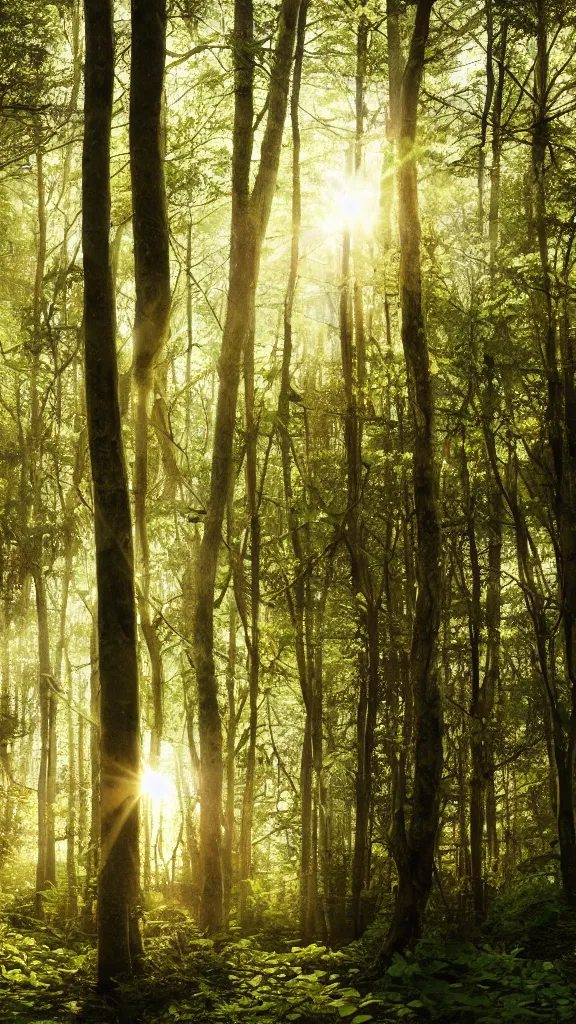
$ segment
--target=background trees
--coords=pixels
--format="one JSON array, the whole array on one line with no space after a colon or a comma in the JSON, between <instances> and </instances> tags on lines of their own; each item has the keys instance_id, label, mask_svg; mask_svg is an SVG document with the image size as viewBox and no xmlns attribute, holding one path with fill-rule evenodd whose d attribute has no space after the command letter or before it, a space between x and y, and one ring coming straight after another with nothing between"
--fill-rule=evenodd
<instances>
[{"instance_id":1,"label":"background trees","mask_svg":"<svg viewBox=\"0 0 576 1024\"><path fill-rule=\"evenodd\" d=\"M145 755L142 854L146 894L178 895L212 934L231 922L249 934L272 922L294 937L345 942L398 900L389 951L417 932L432 882L453 911L484 916L491 893L534 856L554 865L556 841L566 895L574 890L573 469L574 105L571 97L576 29L569 5L535 0L521 11L503 2L265 4L163 6L134 3L137 32L117 8L113 65L109 33L105 111L92 74L91 23L74 3L46 9L12 3L0 22L1 107L0 502L0 742L2 862L35 883L35 913L70 914L90 928L98 857L104 907L111 855L98 839L98 791L121 766L136 796L140 735ZM139 945L134 927L139 884L136 806L122 870L122 927L108 919L127 969ZM124 695L129 729L120 737L115 702ZM13 53L16 33L29 57L22 73ZM136 531L136 574L133 581L129 499ZM110 202L106 196L108 117L110 121ZM85 114L79 113L85 40ZM95 572L91 522L98 523Z\"/></svg>"}]
</instances>

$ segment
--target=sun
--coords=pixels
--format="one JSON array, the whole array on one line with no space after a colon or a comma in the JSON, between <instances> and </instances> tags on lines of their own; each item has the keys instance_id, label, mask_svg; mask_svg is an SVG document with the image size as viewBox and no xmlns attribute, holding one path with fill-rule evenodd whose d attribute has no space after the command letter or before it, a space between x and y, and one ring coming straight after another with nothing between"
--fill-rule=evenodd
<instances>
[{"instance_id":1,"label":"sun","mask_svg":"<svg viewBox=\"0 0 576 1024\"><path fill-rule=\"evenodd\" d=\"M153 801L162 802L160 801L173 803L176 798L176 789L171 779L157 772L147 765L145 767L140 780L140 795L150 797Z\"/></svg>"},{"instance_id":2,"label":"sun","mask_svg":"<svg viewBox=\"0 0 576 1024\"><path fill-rule=\"evenodd\" d=\"M345 230L369 236L372 232L379 213L379 196L377 187L364 177L356 179L335 175L328 183L326 195L328 206L327 215L324 220L324 227L328 234L338 234Z\"/></svg>"}]
</instances>

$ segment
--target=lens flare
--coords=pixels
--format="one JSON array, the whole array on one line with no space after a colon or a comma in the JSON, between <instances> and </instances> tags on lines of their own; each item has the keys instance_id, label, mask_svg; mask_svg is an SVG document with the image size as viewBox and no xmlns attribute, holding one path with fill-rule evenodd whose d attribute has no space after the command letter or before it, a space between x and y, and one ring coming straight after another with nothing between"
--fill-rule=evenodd
<instances>
[{"instance_id":1,"label":"lens flare","mask_svg":"<svg viewBox=\"0 0 576 1024\"><path fill-rule=\"evenodd\" d=\"M154 801L174 802L176 795L176 790L174 784L171 779L153 770L150 766L146 766L142 774L140 784L140 792L142 796L148 796Z\"/></svg>"},{"instance_id":2,"label":"lens flare","mask_svg":"<svg viewBox=\"0 0 576 1024\"><path fill-rule=\"evenodd\" d=\"M334 177L329 183L327 191L328 208L324 223L324 227L328 234L337 234L344 230L352 231L368 236L372 233L379 211L379 197L377 187L371 182L363 178L355 179Z\"/></svg>"}]
</instances>

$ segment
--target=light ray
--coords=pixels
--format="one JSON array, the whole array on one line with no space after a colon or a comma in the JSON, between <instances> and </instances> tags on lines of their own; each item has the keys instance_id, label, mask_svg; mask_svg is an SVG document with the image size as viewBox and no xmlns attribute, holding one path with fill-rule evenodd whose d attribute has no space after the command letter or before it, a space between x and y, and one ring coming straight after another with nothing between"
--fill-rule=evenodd
<instances>
[{"instance_id":1,"label":"light ray","mask_svg":"<svg viewBox=\"0 0 576 1024\"><path fill-rule=\"evenodd\" d=\"M140 782L140 795L149 797L154 801L172 803L176 800L176 789L174 784L170 778L165 776L146 765L142 774Z\"/></svg>"}]
</instances>

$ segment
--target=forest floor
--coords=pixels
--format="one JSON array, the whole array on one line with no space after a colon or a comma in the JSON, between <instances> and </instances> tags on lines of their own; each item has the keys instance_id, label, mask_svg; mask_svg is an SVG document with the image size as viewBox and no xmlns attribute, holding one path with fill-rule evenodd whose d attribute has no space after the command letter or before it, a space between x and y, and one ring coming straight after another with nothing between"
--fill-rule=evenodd
<instances>
[{"instance_id":1,"label":"forest floor","mask_svg":"<svg viewBox=\"0 0 576 1024\"><path fill-rule=\"evenodd\" d=\"M200 936L185 911L171 903L155 906L145 919L146 961L144 977L136 984L120 987L117 1002L105 1002L94 994L95 950L93 940L53 923L38 924L16 904L6 906L0 925L0 1021L21 1024L69 1024L81 1021L92 1024L279 1024L284 1021L299 1024L374 1024L397 1021L444 1021L453 1024L493 1024L541 1022L576 1022L576 917L563 907L554 883L549 879L529 879L498 896L484 929L471 940L464 935L464 924L438 925L433 916L429 932L413 953L394 958L386 970L374 971L374 957L385 928L385 921L373 925L364 941L333 952L321 945L272 949L274 937L270 929L252 938L214 943ZM276 947L285 946L276 933Z\"/></svg>"}]
</instances>

